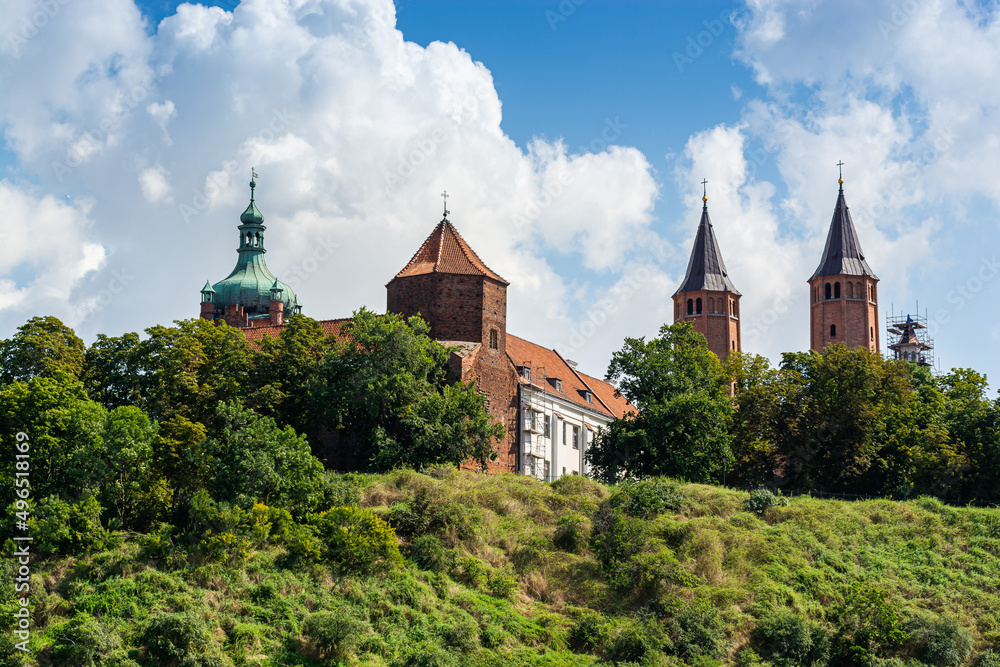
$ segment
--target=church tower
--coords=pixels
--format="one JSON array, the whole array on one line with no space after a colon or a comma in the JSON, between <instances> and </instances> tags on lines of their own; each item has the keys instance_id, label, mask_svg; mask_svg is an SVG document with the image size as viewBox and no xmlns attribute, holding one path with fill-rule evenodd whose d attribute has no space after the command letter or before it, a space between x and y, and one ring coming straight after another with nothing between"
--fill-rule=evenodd
<instances>
[{"instance_id":1,"label":"church tower","mask_svg":"<svg viewBox=\"0 0 1000 667\"><path fill-rule=\"evenodd\" d=\"M811 310L810 325L812 350L820 351L828 345L840 342L852 348L865 348L874 353L880 353L878 323L877 278L866 261L845 198L841 173L839 192L824 251L819 266L809 280Z\"/></svg>"},{"instance_id":2,"label":"church tower","mask_svg":"<svg viewBox=\"0 0 1000 667\"><path fill-rule=\"evenodd\" d=\"M213 285L207 282L201 291L200 317L209 320L223 320L232 327L245 328L269 325L281 325L287 316L301 312L298 298L290 287L276 278L267 267L265 261L264 233L266 229L263 217L254 200L254 194L256 173L252 173L250 202L247 208L240 217L238 257L236 265L228 277Z\"/></svg>"},{"instance_id":3,"label":"church tower","mask_svg":"<svg viewBox=\"0 0 1000 667\"><path fill-rule=\"evenodd\" d=\"M706 337L709 349L723 361L732 351L741 351L741 334L739 318L739 302L741 295L729 278L708 212L706 190L703 194L703 211L685 277L677 291L673 294L674 310L674 322L689 321L697 331Z\"/></svg>"}]
</instances>

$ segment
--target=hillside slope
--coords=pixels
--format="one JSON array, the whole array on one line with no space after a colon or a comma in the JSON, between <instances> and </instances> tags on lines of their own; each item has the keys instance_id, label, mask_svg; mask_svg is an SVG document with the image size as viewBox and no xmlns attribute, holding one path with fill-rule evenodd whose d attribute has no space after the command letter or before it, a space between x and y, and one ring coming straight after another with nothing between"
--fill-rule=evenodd
<instances>
[{"instance_id":1,"label":"hillside slope","mask_svg":"<svg viewBox=\"0 0 1000 667\"><path fill-rule=\"evenodd\" d=\"M207 531L198 544L167 525L155 535L109 535L103 550L36 561L32 567L33 635L27 665L294 665L353 664L422 666L475 665L586 665L605 662L669 665L799 665L1000 665L993 649L1000 648L1000 510L945 507L938 500L845 502L802 498L768 507L768 497L755 497L757 513L746 511L748 494L714 487L657 480L612 489L577 476L546 484L515 475L488 477L445 470L343 477L344 504L368 508L394 528L387 536L369 512L371 530L347 546L349 559L319 561L309 553L320 541L341 539L345 529L324 534L321 521L307 531L272 512L243 513L227 531ZM0 666L22 664L4 632ZM16 604L9 584L0 600L8 622ZM224 520L228 508L216 508L213 526ZM4 561L5 581L13 580L12 563Z\"/></svg>"}]
</instances>

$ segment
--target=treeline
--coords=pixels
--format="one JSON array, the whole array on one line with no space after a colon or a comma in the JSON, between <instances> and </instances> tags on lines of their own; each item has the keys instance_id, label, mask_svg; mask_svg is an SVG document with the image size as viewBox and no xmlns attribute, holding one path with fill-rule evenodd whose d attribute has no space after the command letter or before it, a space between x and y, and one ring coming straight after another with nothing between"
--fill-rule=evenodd
<instances>
[{"instance_id":1,"label":"treeline","mask_svg":"<svg viewBox=\"0 0 1000 667\"><path fill-rule=\"evenodd\" d=\"M840 345L832 346L821 352L785 353L776 369L760 355L733 354L722 364L707 348L704 338L685 323L662 327L659 336L651 340L629 338L610 362L609 377L640 412L614 423L598 437L587 455L594 475L608 483L628 477L675 476L698 482L721 483L747 488L763 486L795 490L904 498L924 494L950 499L1000 502L1000 400L987 397L987 377L971 369L960 369L935 377L927 368Z\"/></svg>"},{"instance_id":2,"label":"treeline","mask_svg":"<svg viewBox=\"0 0 1000 667\"><path fill-rule=\"evenodd\" d=\"M355 467L369 472L476 461L484 466L494 455L492 442L502 430L486 413L484 399L470 386L448 376L448 350L429 338L423 320L361 311L343 325L339 339L325 334L317 321L294 315L278 337L253 345L235 328L202 320L183 321L116 337L100 335L90 348L55 317L35 317L19 328L10 340L0 341L0 440L10 449L20 431L28 436L30 457L19 463L6 454L0 468L0 501L6 510L4 537L8 537L19 510L14 481L17 470L27 471L33 505L28 514L48 542L36 545L43 551L77 551L100 537L103 528L147 532L163 524L180 527L208 524L199 515L249 512L258 503L287 512L298 521L343 502L334 479L315 455L324 433L350 432Z\"/></svg>"}]
</instances>

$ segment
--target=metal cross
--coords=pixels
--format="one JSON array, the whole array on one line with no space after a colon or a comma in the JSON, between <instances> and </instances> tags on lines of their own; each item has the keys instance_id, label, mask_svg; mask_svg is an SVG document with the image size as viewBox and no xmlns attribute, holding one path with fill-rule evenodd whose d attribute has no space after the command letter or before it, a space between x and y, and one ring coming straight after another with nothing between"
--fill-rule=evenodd
<instances>
[{"instance_id":1,"label":"metal cross","mask_svg":"<svg viewBox=\"0 0 1000 667\"><path fill-rule=\"evenodd\" d=\"M840 160L837 164L837 165L839 169L839 178L842 179L842 166L845 164L841 161Z\"/></svg>"},{"instance_id":2,"label":"metal cross","mask_svg":"<svg viewBox=\"0 0 1000 667\"><path fill-rule=\"evenodd\" d=\"M707 180L703 179L702 183L703 187L703 197L707 197Z\"/></svg>"},{"instance_id":3,"label":"metal cross","mask_svg":"<svg viewBox=\"0 0 1000 667\"><path fill-rule=\"evenodd\" d=\"M443 197L444 201L444 216L446 219L450 212L447 208L447 199L449 196L446 190L442 192L441 196Z\"/></svg>"}]
</instances>

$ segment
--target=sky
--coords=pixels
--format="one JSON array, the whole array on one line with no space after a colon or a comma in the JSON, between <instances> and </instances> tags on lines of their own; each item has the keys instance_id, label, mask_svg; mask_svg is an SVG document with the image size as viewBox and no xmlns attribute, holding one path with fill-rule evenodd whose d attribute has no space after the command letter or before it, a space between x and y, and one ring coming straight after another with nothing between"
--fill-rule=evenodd
<instances>
[{"instance_id":1,"label":"sky","mask_svg":"<svg viewBox=\"0 0 1000 667\"><path fill-rule=\"evenodd\" d=\"M808 279L819 262L837 194L838 162L843 161L845 192L868 263L879 277L880 314L926 314L940 370L968 366L1000 379L1000 216L1000 86L1000 10L994 3L947 0L683 2L608 0L462 0L249 0L198 5L166 1L7 0L0 21L0 335L6 338L33 315L56 315L87 341L197 316L201 285L226 278L236 261L238 217L248 202L251 167L258 173L256 201L265 218L268 267L297 292L305 314L318 319L346 317L361 306L385 311L385 284L403 267L440 219L445 189L451 221L486 263L508 281L508 331L564 353L589 374L602 375L625 337L652 336L673 318L671 296L683 277L700 214L703 178L714 228L732 280L741 293L743 350L780 362L782 352L808 349Z\"/></svg>"}]
</instances>

